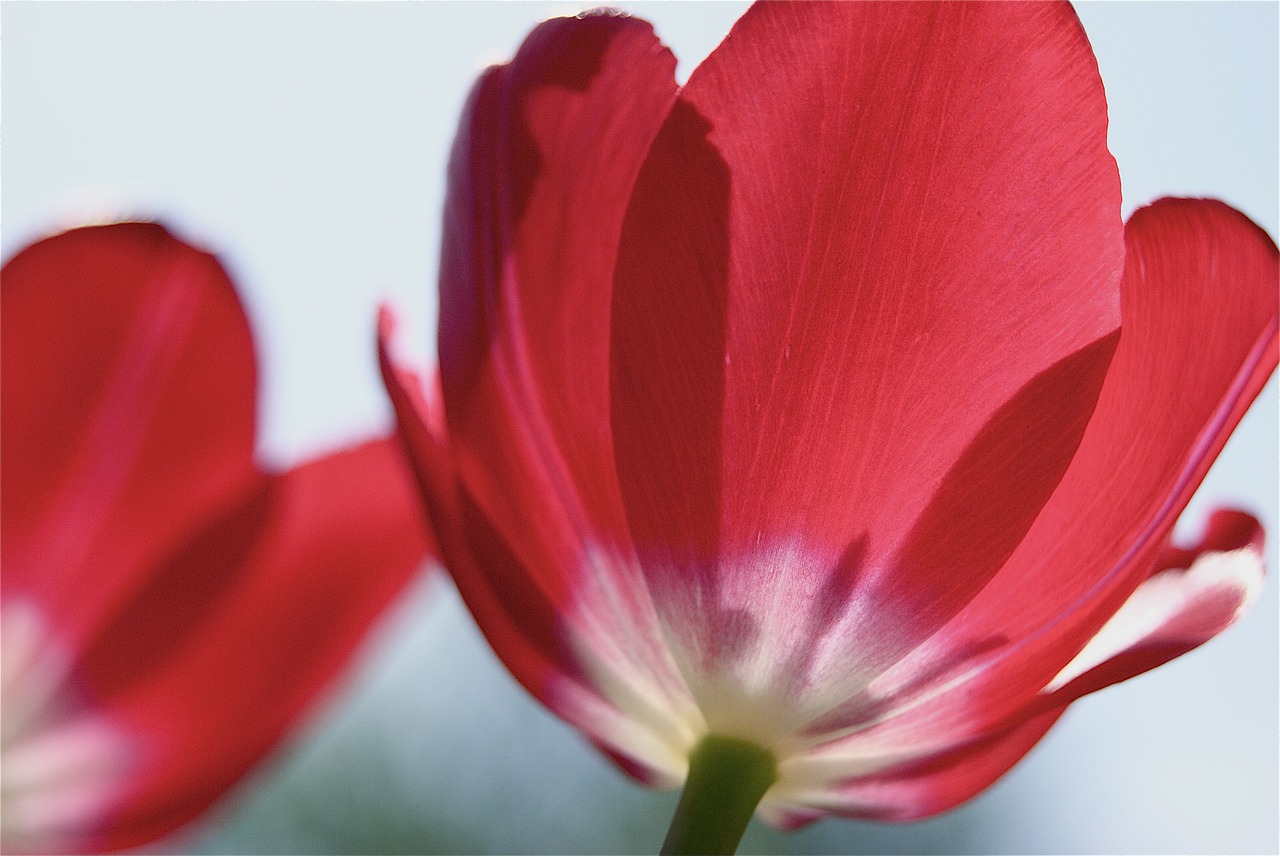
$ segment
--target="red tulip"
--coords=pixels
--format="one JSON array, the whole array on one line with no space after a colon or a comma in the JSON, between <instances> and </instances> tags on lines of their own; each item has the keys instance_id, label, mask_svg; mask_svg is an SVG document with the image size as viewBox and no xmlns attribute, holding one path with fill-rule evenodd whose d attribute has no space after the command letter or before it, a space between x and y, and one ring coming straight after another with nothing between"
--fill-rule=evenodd
<instances>
[{"instance_id":1,"label":"red tulip","mask_svg":"<svg viewBox=\"0 0 1280 856\"><path fill-rule=\"evenodd\" d=\"M153 840L195 817L260 759L331 683L379 612L421 566L427 548L409 473L391 439L376 440L278 473L264 471L254 460L256 369L249 327L232 284L215 259L184 244L157 225L132 223L71 231L33 244L3 267L3 578L0 592L3 638L3 842L6 850L110 850Z\"/></svg>"},{"instance_id":2,"label":"red tulip","mask_svg":"<svg viewBox=\"0 0 1280 856\"><path fill-rule=\"evenodd\" d=\"M1106 103L1089 43L1068 5L788 3L753 6L682 89L673 80L674 59L642 21L606 15L551 21L536 29L510 64L488 70L471 94L451 160L440 291L439 388L425 391L384 353L384 371L450 571L489 642L525 688L646 783L678 785L710 735L748 743L774 764L759 811L788 828L827 814L899 820L939 812L977 793L1019 760L1076 697L1147 670L1193 648L1231 624L1258 590L1262 532L1251 516L1224 510L1187 549L1169 545L1172 526L1232 429L1277 363L1277 247L1241 214L1214 200L1161 200L1121 223L1119 175L1106 146Z\"/></svg>"}]
</instances>

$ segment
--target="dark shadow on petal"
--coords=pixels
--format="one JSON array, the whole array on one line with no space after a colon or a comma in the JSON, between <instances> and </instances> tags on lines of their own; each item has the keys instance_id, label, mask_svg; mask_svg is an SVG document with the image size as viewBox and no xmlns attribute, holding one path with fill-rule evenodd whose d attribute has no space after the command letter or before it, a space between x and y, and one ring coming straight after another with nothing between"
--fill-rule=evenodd
<instances>
[{"instance_id":1,"label":"dark shadow on petal","mask_svg":"<svg viewBox=\"0 0 1280 856\"><path fill-rule=\"evenodd\" d=\"M614 283L611 353L611 419L619 479L632 535L641 555L659 557L645 572L698 576L704 603L715 603L715 575L721 507L722 438L728 291L728 213L730 180L728 169L709 137L713 127L692 105L680 99L656 139L635 186L624 227Z\"/></svg>"},{"instance_id":2,"label":"dark shadow on petal","mask_svg":"<svg viewBox=\"0 0 1280 856\"><path fill-rule=\"evenodd\" d=\"M992 416L944 478L887 570L862 594L881 616L883 632L876 657L886 668L954 617L997 573L1025 535L1065 473L1087 425L1120 335L1118 330L1081 349L1038 374ZM1070 421L1058 421L1063 413L1074 415Z\"/></svg>"},{"instance_id":3,"label":"dark shadow on petal","mask_svg":"<svg viewBox=\"0 0 1280 856\"><path fill-rule=\"evenodd\" d=\"M269 529L279 497L275 481L264 479L249 496L236 503L183 544L170 559L158 565L141 591L128 602L90 646L81 662L80 677L88 684L84 689L97 698L122 697L182 652L185 640L196 637L205 623L217 615L223 602L231 597L249 565L249 560Z\"/></svg>"},{"instance_id":4,"label":"dark shadow on petal","mask_svg":"<svg viewBox=\"0 0 1280 856\"><path fill-rule=\"evenodd\" d=\"M556 664L566 675L581 677L578 661L579 652L572 650L566 633L561 631L560 609L563 605L552 601L551 597L564 594L560 592L550 594L539 587L531 570L524 565L465 489L459 491L465 537L477 569L489 579L488 589L533 648L556 658ZM543 687L527 687L533 694L540 695Z\"/></svg>"},{"instance_id":5,"label":"dark shadow on petal","mask_svg":"<svg viewBox=\"0 0 1280 856\"><path fill-rule=\"evenodd\" d=\"M532 32L509 65L491 67L481 76L470 93L450 156L441 257L440 316L451 321L440 326L438 345L446 398L458 410L482 367L498 325L504 263L538 177L543 170L543 158L527 123L527 104L538 91L551 86L585 92L602 69L605 54L619 32L608 15L591 15L580 19L560 18L545 22Z\"/></svg>"},{"instance_id":6,"label":"dark shadow on petal","mask_svg":"<svg viewBox=\"0 0 1280 856\"><path fill-rule=\"evenodd\" d=\"M842 617L847 613L865 567L868 539L865 533L851 541L824 580L813 605L807 614L806 626L800 635L806 641L783 666L780 677L793 692L799 692L824 677L811 674L824 645L832 635L840 633Z\"/></svg>"},{"instance_id":7,"label":"dark shadow on petal","mask_svg":"<svg viewBox=\"0 0 1280 856\"><path fill-rule=\"evenodd\" d=\"M602 69L605 56L618 32L610 15L597 13L578 18L558 18L544 22L531 33L503 76L502 104L498 115L509 122L500 127L499 152L505 142L506 176L513 184L509 197L512 207L507 214L512 229L522 219L533 185L542 169L542 159L537 144L526 123L525 103L541 88L559 87L579 92L585 92Z\"/></svg>"},{"instance_id":8,"label":"dark shadow on petal","mask_svg":"<svg viewBox=\"0 0 1280 856\"><path fill-rule=\"evenodd\" d=\"M489 347L492 322L484 311L491 302L489 292L496 288L501 271L502 246L498 233L498 191L490 174L499 166L487 164L497 135L496 109L505 68L498 67L487 70L475 84L464 109L463 119L453 145L448 170L448 186L444 208L439 287L439 315L450 322L439 324L438 355L446 398L451 401L451 414L464 402L484 364Z\"/></svg>"}]
</instances>

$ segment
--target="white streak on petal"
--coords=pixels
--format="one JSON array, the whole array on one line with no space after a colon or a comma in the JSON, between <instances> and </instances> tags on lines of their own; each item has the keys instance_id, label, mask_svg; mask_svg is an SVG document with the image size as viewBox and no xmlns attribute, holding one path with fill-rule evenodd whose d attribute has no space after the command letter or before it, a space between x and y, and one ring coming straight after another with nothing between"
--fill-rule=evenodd
<instances>
[{"instance_id":1,"label":"white streak on petal","mask_svg":"<svg viewBox=\"0 0 1280 856\"><path fill-rule=\"evenodd\" d=\"M51 637L36 608L25 602L6 603L0 616L0 700L2 731L0 738L0 839L4 852L65 850L93 828L116 802L127 779L131 750L120 732L90 709L76 704L67 679L69 658Z\"/></svg>"},{"instance_id":2,"label":"white streak on petal","mask_svg":"<svg viewBox=\"0 0 1280 856\"><path fill-rule=\"evenodd\" d=\"M565 628L576 658L613 711L594 709L588 731L597 739L671 777L682 777L690 749L707 732L737 737L771 749L780 760L824 740L824 736L804 733L806 725L846 700L865 692L876 674L861 655L867 642L859 633L858 603L850 598L851 588L831 585L841 557L813 549L800 538L766 538L740 555L722 558L717 569L672 564L671 556L647 556L636 562L595 550L584 562L573 616ZM567 684L559 693L567 703L574 690Z\"/></svg>"},{"instance_id":3,"label":"white streak on petal","mask_svg":"<svg viewBox=\"0 0 1280 856\"><path fill-rule=\"evenodd\" d=\"M558 709L575 712L580 725L598 741L649 768L650 784L674 787L684 780L690 749L706 731L706 724L674 662L643 577L635 563L604 548L586 550L573 608L562 630L576 659L603 700L565 680L554 686Z\"/></svg>"},{"instance_id":4,"label":"white streak on petal","mask_svg":"<svg viewBox=\"0 0 1280 856\"><path fill-rule=\"evenodd\" d=\"M1169 569L1156 574L1139 586L1118 611L1041 692L1050 693L1117 655L1144 642L1204 640L1232 624L1258 596L1263 578L1262 554L1251 546L1240 550L1204 553L1187 570Z\"/></svg>"}]
</instances>

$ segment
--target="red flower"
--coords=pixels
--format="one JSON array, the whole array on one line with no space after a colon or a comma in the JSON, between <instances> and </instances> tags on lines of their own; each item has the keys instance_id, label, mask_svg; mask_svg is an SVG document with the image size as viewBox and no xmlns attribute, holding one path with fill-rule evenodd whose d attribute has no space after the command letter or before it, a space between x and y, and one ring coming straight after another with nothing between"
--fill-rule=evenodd
<instances>
[{"instance_id":1,"label":"red flower","mask_svg":"<svg viewBox=\"0 0 1280 856\"><path fill-rule=\"evenodd\" d=\"M249 328L232 284L215 259L180 242L158 225L135 223L75 230L39 242L18 253L3 269L3 582L0 588L3 640L3 836L5 849L93 850L126 847L157 838L196 816L262 757L340 672L368 625L420 566L427 551L407 470L391 440L378 440L276 474L254 464L255 360Z\"/></svg>"},{"instance_id":2,"label":"red flower","mask_svg":"<svg viewBox=\"0 0 1280 856\"><path fill-rule=\"evenodd\" d=\"M540 25L509 65L489 69L473 91L452 155L440 293L440 387L430 399L384 356L384 370L451 573L495 651L534 695L645 782L672 786L685 778L691 752L707 734L740 738L770 751L778 773L760 808L767 820L793 827L826 813L901 820L941 811L985 788L1036 743L1072 700L1184 653L1231 624L1255 593L1261 574L1261 528L1247 514L1221 511L1190 550L1167 544L1176 518L1277 360L1277 252L1272 240L1240 214L1213 200L1161 200L1121 224L1119 174L1106 146L1106 103L1089 43L1069 6L1032 4L757 4L680 90L672 57L642 21L601 15Z\"/></svg>"}]
</instances>

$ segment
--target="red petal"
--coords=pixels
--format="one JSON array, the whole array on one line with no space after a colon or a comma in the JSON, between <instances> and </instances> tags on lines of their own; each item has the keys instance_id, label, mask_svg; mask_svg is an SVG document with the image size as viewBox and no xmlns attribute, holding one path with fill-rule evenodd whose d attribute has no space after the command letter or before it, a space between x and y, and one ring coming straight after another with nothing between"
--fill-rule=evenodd
<instances>
[{"instance_id":1,"label":"red petal","mask_svg":"<svg viewBox=\"0 0 1280 856\"><path fill-rule=\"evenodd\" d=\"M973 725L967 718L949 719L955 708L927 702L878 726L815 749L783 764L782 773L791 778L763 810L778 825L793 827L828 813L887 820L906 820L941 812L975 795L999 777L1033 746L1071 702L1083 695L1137 675L1196 647L1234 623L1258 592L1262 579L1261 528L1255 519L1239 512L1215 513L1204 538L1190 550L1166 549L1165 560L1084 650L1041 692L1022 696L1019 710L990 732L956 733L956 726Z\"/></svg>"},{"instance_id":2,"label":"red petal","mask_svg":"<svg viewBox=\"0 0 1280 856\"><path fill-rule=\"evenodd\" d=\"M981 792L1021 759L1061 716L1068 704L1081 696L1145 672L1195 648L1233 624L1257 595L1262 581L1262 529L1255 519L1239 512L1224 511L1214 514L1204 538L1190 550L1168 550L1155 575L1146 581L1077 658L1055 679L1048 692L1038 697L1001 732L965 742L958 747L909 764L835 785L828 805L832 813L886 820L907 820L928 816L951 808Z\"/></svg>"},{"instance_id":3,"label":"red petal","mask_svg":"<svg viewBox=\"0 0 1280 856\"><path fill-rule=\"evenodd\" d=\"M1069 7L1032 4L782 3L754 5L690 81L644 164L624 227L614 298L612 419L619 473L634 537L647 565L672 569L655 587L686 585L690 567L723 569L758 546L798 539L830 568L865 535L863 561L852 573L867 611L858 648L874 661L892 657L958 609L998 570L1069 463L1109 360L1122 258L1118 174L1107 149L1104 95L1089 45ZM946 554L954 528L968 529L960 556ZM1015 460L998 464L1001 450L1017 438Z\"/></svg>"},{"instance_id":4,"label":"red petal","mask_svg":"<svg viewBox=\"0 0 1280 856\"><path fill-rule=\"evenodd\" d=\"M460 590L497 653L526 687L555 711L623 755L636 755L640 715L626 716L601 696L605 683L641 707L655 707L642 685L646 661L680 692L651 609L638 590L614 468L607 414L609 307L616 248L630 188L651 142L675 97L674 60L643 21L601 14L547 22L534 31L510 65L490 70L477 85L462 124L451 162L441 283L440 369L449 433L447 446L422 430L419 457L434 513L451 517L448 527L463 543L444 551ZM404 400L412 383L390 378ZM620 629L625 623L638 624L637 641ZM603 583L592 571L606 564ZM609 592L587 589L601 583Z\"/></svg>"},{"instance_id":5,"label":"red petal","mask_svg":"<svg viewBox=\"0 0 1280 856\"><path fill-rule=\"evenodd\" d=\"M178 241L159 225L133 223L75 230L36 243L13 258L3 270L3 579L5 600L31 598L54 621L60 642L74 649L143 582L143 576L198 521L255 477L252 462L255 402L254 356L247 323L231 284L215 259Z\"/></svg>"},{"instance_id":6,"label":"red petal","mask_svg":"<svg viewBox=\"0 0 1280 856\"><path fill-rule=\"evenodd\" d=\"M1154 574L1140 585L1118 611L1049 685L1055 701L1071 700L1135 676L1192 650L1232 625L1256 599L1263 580L1262 528L1256 519L1240 511L1219 511L1212 516L1205 537L1192 549L1166 548Z\"/></svg>"},{"instance_id":7,"label":"red petal","mask_svg":"<svg viewBox=\"0 0 1280 856\"><path fill-rule=\"evenodd\" d=\"M417 376L393 362L390 352L393 318L385 309L380 319L380 361L383 377L424 495L431 523L440 540L440 554L473 616L505 666L527 690L557 714L596 739L631 774L651 782L673 783L670 770L655 768L654 728L604 696L600 681L610 679L609 668L596 662L603 648L616 648L616 640L602 639L603 646L584 643L566 623L567 617L539 586L533 571L524 565L464 487L458 484L441 421L439 396L430 400ZM644 696L645 687L623 679L611 681L621 698ZM623 636L624 621L609 625L603 633ZM632 647L625 655L638 658L644 653ZM590 673L584 671L583 658L596 666ZM656 699L646 699L651 706L662 707Z\"/></svg>"},{"instance_id":8,"label":"red petal","mask_svg":"<svg viewBox=\"0 0 1280 856\"><path fill-rule=\"evenodd\" d=\"M88 652L81 667L88 694L102 704L114 723L137 740L141 752L124 803L94 846L123 847L154 839L197 815L265 754L342 670L371 624L421 565L430 544L424 539L419 499L397 443L384 439L314 461L263 483L261 490L209 525L169 560Z\"/></svg>"},{"instance_id":9,"label":"red petal","mask_svg":"<svg viewBox=\"0 0 1280 856\"><path fill-rule=\"evenodd\" d=\"M1238 421L1277 364L1277 250L1270 238L1244 216L1217 201L1169 199L1136 212L1127 227L1128 254L1124 283L1124 333L1095 415L1065 479L1004 571L930 646L960 650L979 638L1000 638L1015 643L977 673L978 683L939 702L959 706L962 720L1001 718L1050 680L1149 575L1178 516Z\"/></svg>"},{"instance_id":10,"label":"red petal","mask_svg":"<svg viewBox=\"0 0 1280 856\"><path fill-rule=\"evenodd\" d=\"M394 317L385 307L379 317L379 357L381 372L399 424L400 434L424 498L427 517L439 540L440 556L490 643L516 678L536 697L543 698L556 667L548 663L545 652L559 648L550 629L555 625L554 610L546 603L546 599L524 584L525 568L505 563L499 568L487 568L478 562L467 539L464 507L445 433L440 428L440 398L429 401L421 381L413 372L397 364L391 355ZM492 574L501 574L528 599L524 606L506 610L499 596L503 588L492 586Z\"/></svg>"},{"instance_id":11,"label":"red petal","mask_svg":"<svg viewBox=\"0 0 1280 856\"><path fill-rule=\"evenodd\" d=\"M884 821L902 821L918 819L945 811L973 797L994 783L1034 747L1065 710L1064 705L1036 715L1003 732L926 759L909 763L881 773L851 779L835 786L813 801L813 807L778 805L763 812L767 820L782 828L795 829L828 814Z\"/></svg>"},{"instance_id":12,"label":"red petal","mask_svg":"<svg viewBox=\"0 0 1280 856\"><path fill-rule=\"evenodd\" d=\"M607 423L608 311L616 245L630 189L650 142L675 97L674 60L645 22L609 14L545 22L530 35L510 65L490 69L477 85L464 116L451 161L441 279L440 368L451 441L461 481L550 598L559 601L580 566L584 539L625 540Z\"/></svg>"}]
</instances>

